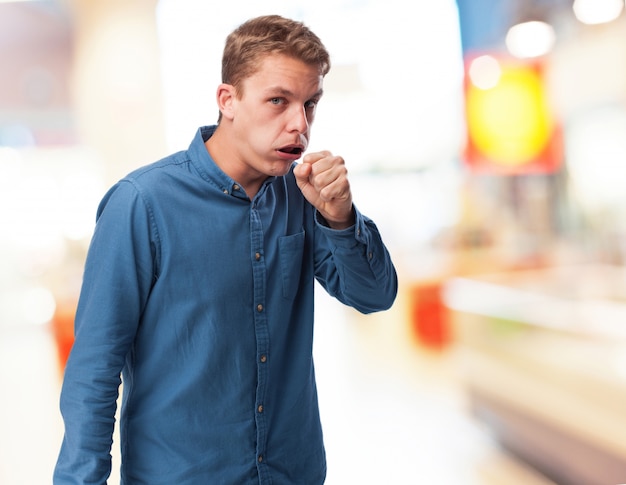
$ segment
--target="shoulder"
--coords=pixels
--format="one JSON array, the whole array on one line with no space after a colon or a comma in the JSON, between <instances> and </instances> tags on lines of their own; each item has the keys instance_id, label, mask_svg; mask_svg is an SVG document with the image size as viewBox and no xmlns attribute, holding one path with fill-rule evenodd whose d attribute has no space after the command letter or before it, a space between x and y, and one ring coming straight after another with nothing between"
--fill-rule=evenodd
<instances>
[{"instance_id":1,"label":"shoulder","mask_svg":"<svg viewBox=\"0 0 626 485\"><path fill-rule=\"evenodd\" d=\"M140 167L127 174L121 181L137 181L148 182L154 180L158 180L169 172L175 171L183 165L190 162L187 151L180 151L163 158L157 161Z\"/></svg>"}]
</instances>

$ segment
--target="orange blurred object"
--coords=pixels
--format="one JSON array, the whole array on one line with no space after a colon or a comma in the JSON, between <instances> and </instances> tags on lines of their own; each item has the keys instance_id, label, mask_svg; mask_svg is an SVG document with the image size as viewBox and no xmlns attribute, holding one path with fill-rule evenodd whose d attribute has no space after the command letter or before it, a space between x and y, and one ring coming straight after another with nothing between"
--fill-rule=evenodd
<instances>
[{"instance_id":1,"label":"orange blurred object","mask_svg":"<svg viewBox=\"0 0 626 485\"><path fill-rule=\"evenodd\" d=\"M411 321L414 331L420 343L429 349L442 350L450 343L452 338L449 317L447 308L443 304L441 292L443 287L440 282L422 282L413 286L410 291Z\"/></svg>"},{"instance_id":2,"label":"orange blurred object","mask_svg":"<svg viewBox=\"0 0 626 485\"><path fill-rule=\"evenodd\" d=\"M64 371L70 352L74 342L74 322L76 307L76 302L65 303L59 302L51 323L57 350L59 366L62 373Z\"/></svg>"}]
</instances>

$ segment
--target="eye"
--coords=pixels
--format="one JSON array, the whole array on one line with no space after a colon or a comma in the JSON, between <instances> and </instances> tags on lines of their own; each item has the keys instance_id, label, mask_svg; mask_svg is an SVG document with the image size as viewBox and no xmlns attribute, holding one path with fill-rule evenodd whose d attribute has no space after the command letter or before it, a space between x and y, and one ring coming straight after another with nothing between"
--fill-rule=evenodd
<instances>
[{"instance_id":1,"label":"eye","mask_svg":"<svg viewBox=\"0 0 626 485\"><path fill-rule=\"evenodd\" d=\"M318 99L312 99L314 100L310 100L305 103L305 108L310 110L311 109L315 109L319 101Z\"/></svg>"},{"instance_id":2,"label":"eye","mask_svg":"<svg viewBox=\"0 0 626 485\"><path fill-rule=\"evenodd\" d=\"M270 103L274 105L279 105L284 103L284 99L279 97L274 97L269 100Z\"/></svg>"}]
</instances>

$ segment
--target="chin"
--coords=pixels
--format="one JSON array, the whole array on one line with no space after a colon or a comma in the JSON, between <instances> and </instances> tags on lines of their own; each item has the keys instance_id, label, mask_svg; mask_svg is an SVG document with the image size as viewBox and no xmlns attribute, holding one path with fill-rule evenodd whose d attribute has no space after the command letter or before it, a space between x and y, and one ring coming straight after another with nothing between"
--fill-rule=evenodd
<instances>
[{"instance_id":1,"label":"chin","mask_svg":"<svg viewBox=\"0 0 626 485\"><path fill-rule=\"evenodd\" d=\"M292 161L286 161L282 162L273 164L269 171L269 175L276 176L283 176L289 173L294 162Z\"/></svg>"}]
</instances>

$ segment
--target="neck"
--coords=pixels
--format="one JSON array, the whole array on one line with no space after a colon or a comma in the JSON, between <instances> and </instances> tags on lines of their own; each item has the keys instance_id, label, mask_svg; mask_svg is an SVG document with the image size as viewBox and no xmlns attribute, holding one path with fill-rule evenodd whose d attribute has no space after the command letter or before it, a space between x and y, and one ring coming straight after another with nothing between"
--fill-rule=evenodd
<instances>
[{"instance_id":1,"label":"neck","mask_svg":"<svg viewBox=\"0 0 626 485\"><path fill-rule=\"evenodd\" d=\"M237 146L234 140L231 140L226 130L222 126L218 126L213 135L204 143L210 155L218 167L227 175L240 185L245 191L248 197L252 200L259 190L266 177L260 174L258 177L251 177L247 166L231 148Z\"/></svg>"}]
</instances>

